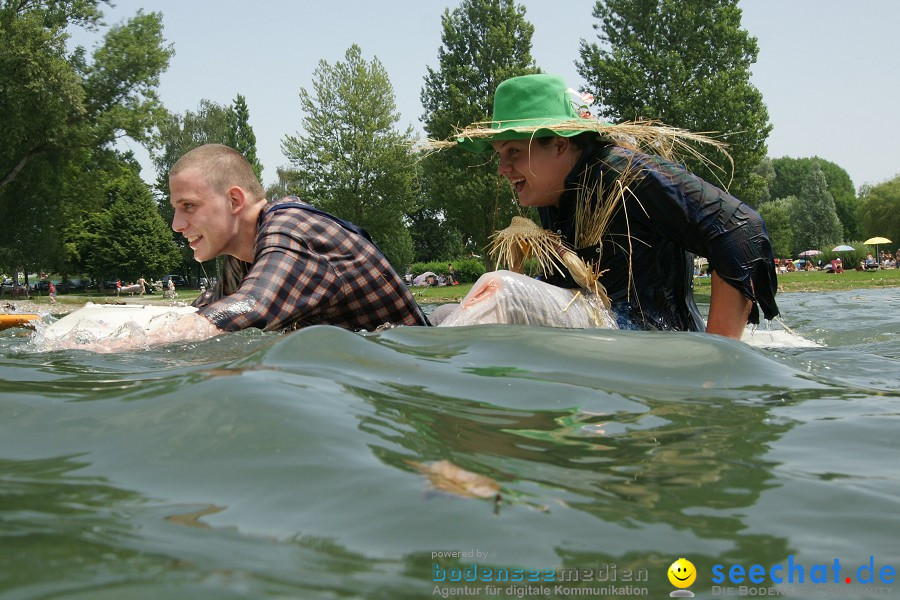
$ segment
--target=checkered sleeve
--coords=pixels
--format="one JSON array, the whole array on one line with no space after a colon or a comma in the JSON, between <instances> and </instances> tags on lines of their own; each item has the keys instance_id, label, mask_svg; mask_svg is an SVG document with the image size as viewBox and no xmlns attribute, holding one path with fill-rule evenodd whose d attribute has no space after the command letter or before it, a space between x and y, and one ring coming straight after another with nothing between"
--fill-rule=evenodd
<instances>
[{"instance_id":1,"label":"checkered sleeve","mask_svg":"<svg viewBox=\"0 0 900 600\"><path fill-rule=\"evenodd\" d=\"M231 331L252 327L268 330L277 330L315 324L331 324L355 330L375 328L385 323L416 325L425 323L412 296L387 261L373 244L324 217L289 208L267 214L258 232L256 244L256 258L237 291L203 308L200 312L221 329Z\"/></svg>"}]
</instances>

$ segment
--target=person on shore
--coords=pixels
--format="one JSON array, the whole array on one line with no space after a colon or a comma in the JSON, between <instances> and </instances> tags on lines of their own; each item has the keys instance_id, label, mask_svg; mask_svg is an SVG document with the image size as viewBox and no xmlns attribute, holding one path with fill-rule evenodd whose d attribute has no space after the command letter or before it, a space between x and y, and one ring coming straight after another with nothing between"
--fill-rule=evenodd
<instances>
[{"instance_id":1,"label":"person on shore","mask_svg":"<svg viewBox=\"0 0 900 600\"><path fill-rule=\"evenodd\" d=\"M57 290L53 282L48 280L48 294L51 305L56 303Z\"/></svg>"},{"instance_id":2,"label":"person on shore","mask_svg":"<svg viewBox=\"0 0 900 600\"><path fill-rule=\"evenodd\" d=\"M537 208L543 228L560 237L604 287L621 328L703 331L739 339L747 322L759 323L759 306L768 320L777 316L775 264L770 239L762 218L744 203L693 174L675 161L639 151L634 139L649 140L643 147L665 147L666 137L652 137L655 129L671 137L676 130L631 124L627 127L612 125L585 116L573 102L563 78L544 74L509 78L496 89L492 122L471 125L455 136L456 144L471 152L495 151L499 158L499 174L508 180L522 206ZM712 279L709 317L705 326L693 298L693 254L708 258ZM550 284L570 288L578 287L573 275L563 267L545 277ZM604 219L591 221L591 216L603 213ZM602 225L586 233L587 225Z\"/></svg>"},{"instance_id":3,"label":"person on shore","mask_svg":"<svg viewBox=\"0 0 900 600\"><path fill-rule=\"evenodd\" d=\"M368 235L362 230L292 198L270 204L248 161L234 149L213 143L188 152L175 163L169 174L173 216L172 228L186 238L196 260L201 262L225 255L225 269L216 286L195 300L198 313L180 318L169 337L197 339L249 328L278 331L316 324L330 324L352 330L373 330L384 325L425 325L429 323L406 286Z\"/></svg>"}]
</instances>

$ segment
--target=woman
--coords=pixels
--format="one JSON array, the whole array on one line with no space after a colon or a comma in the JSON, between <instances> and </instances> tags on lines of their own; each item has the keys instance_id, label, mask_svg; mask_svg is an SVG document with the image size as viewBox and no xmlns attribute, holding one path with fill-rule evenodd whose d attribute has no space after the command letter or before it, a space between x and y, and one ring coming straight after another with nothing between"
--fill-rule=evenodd
<instances>
[{"instance_id":1,"label":"woman","mask_svg":"<svg viewBox=\"0 0 900 600\"><path fill-rule=\"evenodd\" d=\"M544 74L518 77L502 82L496 91L492 122L472 125L456 136L456 144L474 152L495 151L499 158L499 174L509 180L522 206L537 208L543 228L558 235L599 279L622 326L644 329L702 331L739 339L747 322L759 323L759 305L768 320L779 314L774 298L777 284L770 240L761 216L740 201L689 172L676 162L634 150L640 144L653 145L710 140L681 131L638 124L610 125L580 115L562 78ZM707 257L713 277L708 321L705 327L693 298L693 254ZM562 287L574 288L578 279L558 268L548 275L547 282Z\"/></svg>"}]
</instances>

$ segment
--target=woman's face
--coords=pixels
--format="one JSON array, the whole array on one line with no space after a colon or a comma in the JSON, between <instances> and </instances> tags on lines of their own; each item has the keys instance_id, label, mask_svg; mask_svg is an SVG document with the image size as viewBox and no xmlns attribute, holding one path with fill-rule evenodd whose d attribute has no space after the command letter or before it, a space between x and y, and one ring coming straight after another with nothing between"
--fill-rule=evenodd
<instances>
[{"instance_id":1,"label":"woman's face","mask_svg":"<svg viewBox=\"0 0 900 600\"><path fill-rule=\"evenodd\" d=\"M577 155L573 146L568 139L561 137L552 137L548 143L543 143L537 139L509 140L497 141L492 144L499 157L498 173L509 181L515 190L521 205L530 207L557 206L564 188L565 179L577 161Z\"/></svg>"}]
</instances>

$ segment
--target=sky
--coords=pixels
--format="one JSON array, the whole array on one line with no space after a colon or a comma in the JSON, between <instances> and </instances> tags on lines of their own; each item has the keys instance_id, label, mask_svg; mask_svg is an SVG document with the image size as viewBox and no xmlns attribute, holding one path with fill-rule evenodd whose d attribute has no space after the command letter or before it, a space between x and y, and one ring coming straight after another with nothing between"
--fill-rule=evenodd
<instances>
[{"instance_id":1,"label":"sky","mask_svg":"<svg viewBox=\"0 0 900 600\"><path fill-rule=\"evenodd\" d=\"M410 125L421 133L421 92L428 67L437 68L442 12L459 4L458 0L345 0L339 3L299 0L120 0L105 12L107 25L119 23L141 10L162 12L165 36L176 52L161 80L159 95L170 112L196 111L202 98L229 105L239 92L246 97L266 186L275 182L275 168L289 163L280 149L283 136L303 134L299 89L311 90L318 61L341 62L347 49L356 42L367 61L377 57L390 77L401 119L398 130ZM900 40L895 26L900 22L900 2L884 0L741 0L742 27L758 40L759 56L752 68L751 82L761 91L773 128L767 141L770 157L822 157L846 169L855 186L880 183L900 174ZM584 84L575 67L581 40L596 41L593 0L518 0L535 29L532 54L542 71L563 76L574 89ZM157 178L146 152L136 143L126 142L144 166L141 176L150 183ZM99 37L76 32L73 41L91 48Z\"/></svg>"}]
</instances>

